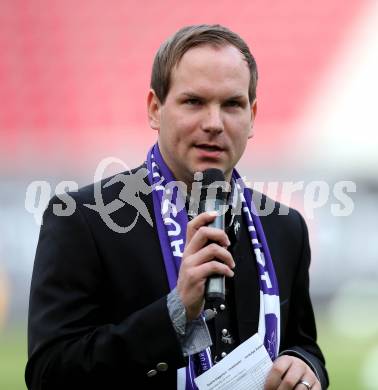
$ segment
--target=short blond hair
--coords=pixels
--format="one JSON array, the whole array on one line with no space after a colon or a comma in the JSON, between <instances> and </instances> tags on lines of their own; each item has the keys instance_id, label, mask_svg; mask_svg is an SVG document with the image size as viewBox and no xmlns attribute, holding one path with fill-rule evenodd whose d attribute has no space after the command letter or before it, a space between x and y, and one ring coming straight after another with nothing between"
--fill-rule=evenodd
<instances>
[{"instance_id":1,"label":"short blond hair","mask_svg":"<svg viewBox=\"0 0 378 390\"><path fill-rule=\"evenodd\" d=\"M164 42L160 47L155 57L152 69L151 82L150 86L155 92L161 103L164 104L170 88L170 82L172 70L180 61L185 53L190 49L194 47L207 44L220 47L228 45L232 45L238 49L247 63L250 72L249 95L250 104L256 99L256 90L258 75L256 62L244 40L237 34L225 27L220 25L204 25L193 25L182 28Z\"/></svg>"}]
</instances>

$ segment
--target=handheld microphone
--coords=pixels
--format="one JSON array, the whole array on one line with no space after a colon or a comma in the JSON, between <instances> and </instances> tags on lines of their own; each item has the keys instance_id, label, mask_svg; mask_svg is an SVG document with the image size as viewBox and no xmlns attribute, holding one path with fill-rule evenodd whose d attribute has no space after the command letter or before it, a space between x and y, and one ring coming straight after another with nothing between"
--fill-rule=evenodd
<instances>
[{"instance_id":1,"label":"handheld microphone","mask_svg":"<svg viewBox=\"0 0 378 390\"><path fill-rule=\"evenodd\" d=\"M223 172L218 169L212 168L204 171L199 206L199 213L213 211L217 211L218 214L212 223L211 222L208 226L225 230L225 218L226 194L224 191L225 178ZM206 301L221 303L225 301L225 275L214 275L207 278L205 296Z\"/></svg>"}]
</instances>

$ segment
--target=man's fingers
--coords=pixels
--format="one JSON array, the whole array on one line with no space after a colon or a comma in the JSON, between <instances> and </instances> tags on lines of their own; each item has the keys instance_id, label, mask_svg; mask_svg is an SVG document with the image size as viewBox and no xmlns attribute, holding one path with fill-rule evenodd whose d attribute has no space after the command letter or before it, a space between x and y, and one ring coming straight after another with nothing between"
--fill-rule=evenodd
<instances>
[{"instance_id":1,"label":"man's fingers","mask_svg":"<svg viewBox=\"0 0 378 390\"><path fill-rule=\"evenodd\" d=\"M298 365L294 363L289 367L289 368L282 379L281 383L278 388L277 390L290 390L294 389L299 390L305 390L300 388L305 385L299 385L298 383L301 379L305 377L306 369L307 368L303 365Z\"/></svg>"},{"instance_id":2,"label":"man's fingers","mask_svg":"<svg viewBox=\"0 0 378 390\"><path fill-rule=\"evenodd\" d=\"M215 274L228 276L231 277L234 275L234 272L226 265L217 261L211 261L202 264L197 268L199 275L202 280L206 279L210 276Z\"/></svg>"},{"instance_id":3,"label":"man's fingers","mask_svg":"<svg viewBox=\"0 0 378 390\"><path fill-rule=\"evenodd\" d=\"M197 252L206 245L210 242L216 242L221 246L226 247L230 245L230 241L225 232L220 229L206 226L201 226L192 237L191 241L187 241L187 245L185 249L186 255L190 255Z\"/></svg>"},{"instance_id":4,"label":"man's fingers","mask_svg":"<svg viewBox=\"0 0 378 390\"><path fill-rule=\"evenodd\" d=\"M304 381L311 386L311 390L321 390L321 386L313 371L307 366L305 372L301 374L300 378L297 380L295 390L308 390L308 387L303 383L299 382Z\"/></svg>"},{"instance_id":5,"label":"man's fingers","mask_svg":"<svg viewBox=\"0 0 378 390\"><path fill-rule=\"evenodd\" d=\"M276 359L270 371L266 380L264 390L274 390L278 389L278 388L281 383L282 379L290 367L292 363L291 359L285 359L284 356L283 356Z\"/></svg>"},{"instance_id":6,"label":"man's fingers","mask_svg":"<svg viewBox=\"0 0 378 390\"><path fill-rule=\"evenodd\" d=\"M311 389L312 390L321 390L321 386L319 381L317 379L316 381L312 380L307 380L305 376L304 378L300 379L297 383L293 389L296 390L308 390L308 388L304 383L300 383L301 380L304 381L310 385ZM278 389L280 390L281 388L279 387Z\"/></svg>"},{"instance_id":7,"label":"man's fingers","mask_svg":"<svg viewBox=\"0 0 378 390\"><path fill-rule=\"evenodd\" d=\"M194 266L194 267L213 260L217 260L220 262L224 263L227 267L231 268L235 268L235 263L232 256L230 252L229 252L224 248L215 243L212 243L204 247L194 254L186 257L186 266Z\"/></svg>"},{"instance_id":8,"label":"man's fingers","mask_svg":"<svg viewBox=\"0 0 378 390\"><path fill-rule=\"evenodd\" d=\"M317 379L316 381L311 388L311 390L322 390L321 387L320 383Z\"/></svg>"},{"instance_id":9,"label":"man's fingers","mask_svg":"<svg viewBox=\"0 0 378 390\"><path fill-rule=\"evenodd\" d=\"M191 268L187 271L186 276L186 280L192 292L196 291L199 293L203 293L203 288L205 280L211 275L217 274L220 275L225 275L231 277L235 274L229 267L222 263L215 261L211 261L202 264L195 268Z\"/></svg>"},{"instance_id":10,"label":"man's fingers","mask_svg":"<svg viewBox=\"0 0 378 390\"><path fill-rule=\"evenodd\" d=\"M196 232L203 226L205 226L212 222L215 218L217 214L216 212L205 212L200 214L191 220L187 225L186 242L190 242Z\"/></svg>"},{"instance_id":11,"label":"man's fingers","mask_svg":"<svg viewBox=\"0 0 378 390\"><path fill-rule=\"evenodd\" d=\"M304 361L295 357L286 355L282 355L274 361L273 366L268 375L265 385L264 390L308 390L305 384L300 383L301 380L305 381L310 385L312 390L321 390L321 386L314 373Z\"/></svg>"}]
</instances>

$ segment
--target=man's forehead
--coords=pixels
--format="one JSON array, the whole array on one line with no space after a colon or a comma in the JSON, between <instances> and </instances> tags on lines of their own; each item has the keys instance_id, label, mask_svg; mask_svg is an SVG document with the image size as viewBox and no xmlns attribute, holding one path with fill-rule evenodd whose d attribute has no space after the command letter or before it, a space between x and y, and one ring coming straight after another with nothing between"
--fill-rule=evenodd
<instances>
[{"instance_id":1,"label":"man's forehead","mask_svg":"<svg viewBox=\"0 0 378 390\"><path fill-rule=\"evenodd\" d=\"M248 93L250 78L250 72L246 61L238 49L231 45L216 46L212 45L202 45L197 47L192 48L186 52L177 66L172 71L170 89L175 89L175 93L193 93L194 95L201 90L206 90L210 85L212 88L231 89L227 93L243 95Z\"/></svg>"},{"instance_id":2,"label":"man's forehead","mask_svg":"<svg viewBox=\"0 0 378 390\"><path fill-rule=\"evenodd\" d=\"M214 62L218 62L220 63L224 62L226 58L231 61L236 65L244 64L248 67L247 62L238 48L230 44L225 44L206 43L198 45L191 48L186 51L175 65L172 70L173 73L183 67L181 65L198 65L202 64L203 60L208 59L208 56L212 58Z\"/></svg>"}]
</instances>

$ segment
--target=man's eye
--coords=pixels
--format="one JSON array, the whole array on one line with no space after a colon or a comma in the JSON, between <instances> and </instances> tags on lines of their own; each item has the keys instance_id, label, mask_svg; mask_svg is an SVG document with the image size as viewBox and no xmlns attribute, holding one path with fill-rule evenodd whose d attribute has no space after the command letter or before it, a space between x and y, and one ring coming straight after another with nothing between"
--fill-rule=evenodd
<instances>
[{"instance_id":1,"label":"man's eye","mask_svg":"<svg viewBox=\"0 0 378 390\"><path fill-rule=\"evenodd\" d=\"M201 104L201 101L198 99L187 99L185 102L186 104L191 105L197 105Z\"/></svg>"},{"instance_id":2,"label":"man's eye","mask_svg":"<svg viewBox=\"0 0 378 390\"><path fill-rule=\"evenodd\" d=\"M241 106L241 103L240 102L235 100L233 100L226 102L225 106L226 105L228 107L237 107Z\"/></svg>"}]
</instances>

